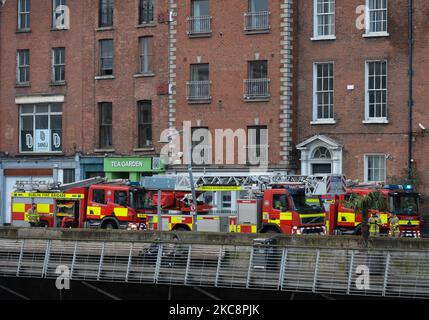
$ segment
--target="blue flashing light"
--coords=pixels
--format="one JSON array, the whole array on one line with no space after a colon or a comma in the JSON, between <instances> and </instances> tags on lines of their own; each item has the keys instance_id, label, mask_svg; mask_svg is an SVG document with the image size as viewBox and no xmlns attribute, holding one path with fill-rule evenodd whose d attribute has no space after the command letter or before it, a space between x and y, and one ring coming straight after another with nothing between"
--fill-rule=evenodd
<instances>
[{"instance_id":1,"label":"blue flashing light","mask_svg":"<svg viewBox=\"0 0 429 320\"><path fill-rule=\"evenodd\" d=\"M404 188L400 185L386 185L385 184L384 189L393 190L403 189Z\"/></svg>"},{"instance_id":2,"label":"blue flashing light","mask_svg":"<svg viewBox=\"0 0 429 320\"><path fill-rule=\"evenodd\" d=\"M138 182L128 182L129 185L132 186L136 187L140 187L140 183Z\"/></svg>"},{"instance_id":3,"label":"blue flashing light","mask_svg":"<svg viewBox=\"0 0 429 320\"><path fill-rule=\"evenodd\" d=\"M413 189L414 189L412 185L405 185L403 186L404 190L409 191L413 191Z\"/></svg>"}]
</instances>

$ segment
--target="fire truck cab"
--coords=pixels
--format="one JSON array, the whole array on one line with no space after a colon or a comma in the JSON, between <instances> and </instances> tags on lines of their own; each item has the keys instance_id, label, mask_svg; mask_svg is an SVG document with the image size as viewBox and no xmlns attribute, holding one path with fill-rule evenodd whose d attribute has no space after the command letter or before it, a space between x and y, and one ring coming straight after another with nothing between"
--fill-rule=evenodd
<instances>
[{"instance_id":1,"label":"fire truck cab","mask_svg":"<svg viewBox=\"0 0 429 320\"><path fill-rule=\"evenodd\" d=\"M375 211L379 216L382 222L380 229L380 234L388 236L390 227L389 219L395 214L399 217L399 237L413 237L420 238L422 219L419 213L419 205L421 201L421 195L412 191L412 186L407 185L403 186L397 185L388 185L381 188L367 187L356 187L348 188L347 193L339 196L331 206L331 216L330 220L334 220L333 229L333 234L360 234L360 229L362 221L362 213L355 213L353 209L347 207L347 202L353 193L358 194L363 196L371 192L378 191L385 197L387 205L387 212L380 212L370 209L370 213Z\"/></svg>"}]
</instances>

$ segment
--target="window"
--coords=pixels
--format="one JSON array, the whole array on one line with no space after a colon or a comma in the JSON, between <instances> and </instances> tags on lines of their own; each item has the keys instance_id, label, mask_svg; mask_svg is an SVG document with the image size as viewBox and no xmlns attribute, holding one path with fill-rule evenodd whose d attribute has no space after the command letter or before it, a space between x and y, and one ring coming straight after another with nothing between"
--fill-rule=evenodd
<instances>
[{"instance_id":1,"label":"window","mask_svg":"<svg viewBox=\"0 0 429 320\"><path fill-rule=\"evenodd\" d=\"M20 152L30 152L41 153L58 152L62 150L62 103L52 103L50 104L32 104L20 105Z\"/></svg>"},{"instance_id":2,"label":"window","mask_svg":"<svg viewBox=\"0 0 429 320\"><path fill-rule=\"evenodd\" d=\"M187 18L187 31L189 35L207 34L211 33L211 24L210 9L209 0L192 0L191 8L192 12L192 16Z\"/></svg>"},{"instance_id":3,"label":"window","mask_svg":"<svg viewBox=\"0 0 429 320\"><path fill-rule=\"evenodd\" d=\"M221 192L221 203L222 209L231 209L232 205L232 199L231 192Z\"/></svg>"},{"instance_id":4,"label":"window","mask_svg":"<svg viewBox=\"0 0 429 320\"><path fill-rule=\"evenodd\" d=\"M331 38L335 37L335 0L314 0L314 38Z\"/></svg>"},{"instance_id":5,"label":"window","mask_svg":"<svg viewBox=\"0 0 429 320\"><path fill-rule=\"evenodd\" d=\"M248 78L244 84L244 99L263 99L269 97L269 89L268 68L268 64L266 60L262 60L260 61L252 61L248 62Z\"/></svg>"},{"instance_id":6,"label":"window","mask_svg":"<svg viewBox=\"0 0 429 320\"><path fill-rule=\"evenodd\" d=\"M366 120L385 121L387 120L387 61L371 61L366 63L366 109Z\"/></svg>"},{"instance_id":7,"label":"window","mask_svg":"<svg viewBox=\"0 0 429 320\"><path fill-rule=\"evenodd\" d=\"M284 212L288 210L288 199L286 195L280 194L277 194L273 195L273 202L272 200L273 209L279 210L282 212Z\"/></svg>"},{"instance_id":8,"label":"window","mask_svg":"<svg viewBox=\"0 0 429 320\"><path fill-rule=\"evenodd\" d=\"M387 35L387 0L367 0L366 28L366 34L380 34Z\"/></svg>"},{"instance_id":9,"label":"window","mask_svg":"<svg viewBox=\"0 0 429 320\"><path fill-rule=\"evenodd\" d=\"M251 126L247 128L248 133L247 154L247 161L249 165L259 165L268 163L268 130L266 126Z\"/></svg>"},{"instance_id":10,"label":"window","mask_svg":"<svg viewBox=\"0 0 429 320\"><path fill-rule=\"evenodd\" d=\"M332 157L331 152L325 147L320 147L316 149L313 156L313 159L331 159Z\"/></svg>"},{"instance_id":11,"label":"window","mask_svg":"<svg viewBox=\"0 0 429 320\"><path fill-rule=\"evenodd\" d=\"M334 120L334 63L315 63L314 66L313 91L314 89L313 100L313 121L322 120Z\"/></svg>"},{"instance_id":12,"label":"window","mask_svg":"<svg viewBox=\"0 0 429 320\"><path fill-rule=\"evenodd\" d=\"M138 147L141 148L147 147L152 145L152 101L140 101L138 104Z\"/></svg>"},{"instance_id":13,"label":"window","mask_svg":"<svg viewBox=\"0 0 429 320\"><path fill-rule=\"evenodd\" d=\"M93 202L100 204L106 204L105 195L105 190L101 189L94 189L93 192Z\"/></svg>"},{"instance_id":14,"label":"window","mask_svg":"<svg viewBox=\"0 0 429 320\"><path fill-rule=\"evenodd\" d=\"M17 84L29 84L30 80L30 51L27 49L23 50L18 50L17 53Z\"/></svg>"},{"instance_id":15,"label":"window","mask_svg":"<svg viewBox=\"0 0 429 320\"><path fill-rule=\"evenodd\" d=\"M113 0L99 0L99 27L112 27L113 25Z\"/></svg>"},{"instance_id":16,"label":"window","mask_svg":"<svg viewBox=\"0 0 429 320\"><path fill-rule=\"evenodd\" d=\"M209 69L209 64L192 64L190 67L190 71L191 79L188 83L188 100L206 100L210 99L210 92Z\"/></svg>"},{"instance_id":17,"label":"window","mask_svg":"<svg viewBox=\"0 0 429 320\"><path fill-rule=\"evenodd\" d=\"M152 23L154 20L154 0L139 0L139 24L145 24Z\"/></svg>"},{"instance_id":18,"label":"window","mask_svg":"<svg viewBox=\"0 0 429 320\"><path fill-rule=\"evenodd\" d=\"M75 169L63 169L63 182L64 184L71 183L75 182Z\"/></svg>"},{"instance_id":19,"label":"window","mask_svg":"<svg viewBox=\"0 0 429 320\"><path fill-rule=\"evenodd\" d=\"M153 48L152 45L152 37L148 36L150 37L143 37L139 38L139 63L138 72L141 74L151 74L153 73L152 64L152 52Z\"/></svg>"},{"instance_id":20,"label":"window","mask_svg":"<svg viewBox=\"0 0 429 320\"><path fill-rule=\"evenodd\" d=\"M214 203L214 193L212 192L205 192L203 197L204 199L204 203L208 205L213 205Z\"/></svg>"},{"instance_id":21,"label":"window","mask_svg":"<svg viewBox=\"0 0 429 320\"><path fill-rule=\"evenodd\" d=\"M99 145L101 149L105 149L112 148L113 144L112 143L112 103L109 102L99 103L99 126L100 124L99 133Z\"/></svg>"},{"instance_id":22,"label":"window","mask_svg":"<svg viewBox=\"0 0 429 320\"><path fill-rule=\"evenodd\" d=\"M65 48L53 48L52 51L52 81L55 82L64 82L65 80Z\"/></svg>"},{"instance_id":23,"label":"window","mask_svg":"<svg viewBox=\"0 0 429 320\"><path fill-rule=\"evenodd\" d=\"M245 15L245 31L261 31L269 29L269 21L268 0L249 0L249 6L248 11Z\"/></svg>"},{"instance_id":24,"label":"window","mask_svg":"<svg viewBox=\"0 0 429 320\"><path fill-rule=\"evenodd\" d=\"M63 29L65 25L65 14L68 14L63 9L66 4L66 0L52 0L53 5L52 8L52 24L53 28L58 29Z\"/></svg>"},{"instance_id":25,"label":"window","mask_svg":"<svg viewBox=\"0 0 429 320\"><path fill-rule=\"evenodd\" d=\"M18 30L21 31L26 31L30 30L30 0L18 0Z\"/></svg>"},{"instance_id":26,"label":"window","mask_svg":"<svg viewBox=\"0 0 429 320\"><path fill-rule=\"evenodd\" d=\"M386 156L384 155L366 155L365 158L365 181L368 182L384 182L386 179Z\"/></svg>"},{"instance_id":27,"label":"window","mask_svg":"<svg viewBox=\"0 0 429 320\"><path fill-rule=\"evenodd\" d=\"M109 39L104 39L106 40L100 40L100 75L103 76L109 75L113 75L113 40Z\"/></svg>"},{"instance_id":28,"label":"window","mask_svg":"<svg viewBox=\"0 0 429 320\"><path fill-rule=\"evenodd\" d=\"M211 164L211 155L209 131L208 127L191 127L192 141L192 163L196 165Z\"/></svg>"},{"instance_id":29,"label":"window","mask_svg":"<svg viewBox=\"0 0 429 320\"><path fill-rule=\"evenodd\" d=\"M127 192L125 191L115 191L114 194L114 203L123 207L126 207L127 205Z\"/></svg>"}]
</instances>

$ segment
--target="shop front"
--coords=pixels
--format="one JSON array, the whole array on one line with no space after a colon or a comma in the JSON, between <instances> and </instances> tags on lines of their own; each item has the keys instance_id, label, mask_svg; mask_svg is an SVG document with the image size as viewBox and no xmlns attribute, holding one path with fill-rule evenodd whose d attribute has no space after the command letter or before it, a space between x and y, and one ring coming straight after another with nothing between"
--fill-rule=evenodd
<instances>
[{"instance_id":1,"label":"shop front","mask_svg":"<svg viewBox=\"0 0 429 320\"><path fill-rule=\"evenodd\" d=\"M140 182L144 176L151 176L157 174L164 173L165 169L164 165L159 157L108 157L104 159L104 169L105 175L109 180L118 179L128 179L132 182Z\"/></svg>"}]
</instances>

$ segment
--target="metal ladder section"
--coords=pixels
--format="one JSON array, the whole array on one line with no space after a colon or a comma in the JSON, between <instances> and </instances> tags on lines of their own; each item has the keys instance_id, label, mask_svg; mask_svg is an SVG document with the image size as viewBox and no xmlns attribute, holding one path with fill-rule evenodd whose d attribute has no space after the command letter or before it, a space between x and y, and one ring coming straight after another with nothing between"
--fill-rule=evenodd
<instances>
[{"instance_id":1,"label":"metal ladder section","mask_svg":"<svg viewBox=\"0 0 429 320\"><path fill-rule=\"evenodd\" d=\"M55 279L66 269L72 280L111 282L166 284L182 286L194 286L301 292L347 295L429 299L429 252L419 252L330 249L287 247L264 245L224 245L164 243L68 241L46 240L16 240L0 239L0 277L14 277Z\"/></svg>"}]
</instances>

